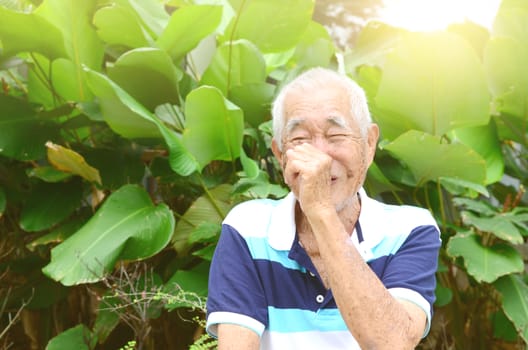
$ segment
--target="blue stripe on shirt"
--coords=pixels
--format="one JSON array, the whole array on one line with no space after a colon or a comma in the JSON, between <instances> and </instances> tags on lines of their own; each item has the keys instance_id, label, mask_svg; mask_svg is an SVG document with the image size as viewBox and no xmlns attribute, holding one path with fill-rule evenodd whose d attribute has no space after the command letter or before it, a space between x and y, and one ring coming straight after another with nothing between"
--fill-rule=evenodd
<instances>
[{"instance_id":1,"label":"blue stripe on shirt","mask_svg":"<svg viewBox=\"0 0 528 350\"><path fill-rule=\"evenodd\" d=\"M347 327L338 310L339 309L322 309L318 312L294 309L282 309L271 307L269 307L268 310L270 317L269 331L286 333L293 332L322 331L320 332L331 331L346 331Z\"/></svg>"}]
</instances>

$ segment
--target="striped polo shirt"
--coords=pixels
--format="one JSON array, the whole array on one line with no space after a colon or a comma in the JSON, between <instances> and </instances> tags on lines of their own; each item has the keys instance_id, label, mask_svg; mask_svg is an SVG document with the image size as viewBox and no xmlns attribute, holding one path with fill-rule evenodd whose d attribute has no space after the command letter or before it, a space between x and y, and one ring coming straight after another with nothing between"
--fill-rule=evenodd
<instances>
[{"instance_id":1,"label":"striped polo shirt","mask_svg":"<svg viewBox=\"0 0 528 350\"><path fill-rule=\"evenodd\" d=\"M312 262L297 240L294 214L296 199L291 192L282 200L258 199L242 203L233 208L223 222L222 231L213 259L209 279L209 291L207 303L207 332L216 337L217 324L222 323L236 324L254 330L261 338L261 349L360 349L346 325L338 310L331 291L325 288ZM440 234L435 221L428 211L419 207L387 205L370 198L360 189L361 209L358 223L350 238L364 259L394 297L413 302L424 310L427 316L427 325L424 336L428 333L435 296L435 276L440 239Z\"/></svg>"}]
</instances>

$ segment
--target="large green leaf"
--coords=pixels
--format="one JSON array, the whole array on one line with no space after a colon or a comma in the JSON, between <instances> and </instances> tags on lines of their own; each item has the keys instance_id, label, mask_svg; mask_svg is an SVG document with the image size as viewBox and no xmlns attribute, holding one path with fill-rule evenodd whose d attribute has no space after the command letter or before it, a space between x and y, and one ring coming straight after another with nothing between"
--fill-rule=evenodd
<instances>
[{"instance_id":1,"label":"large green leaf","mask_svg":"<svg viewBox=\"0 0 528 350\"><path fill-rule=\"evenodd\" d=\"M383 147L408 166L414 175L416 183L421 184L431 180L436 180L442 177L449 177L458 178L480 184L484 184L486 172L486 163L482 157L472 149L460 143L447 144L442 142L440 137L434 136L414 130L410 130Z\"/></svg>"},{"instance_id":2,"label":"large green leaf","mask_svg":"<svg viewBox=\"0 0 528 350\"><path fill-rule=\"evenodd\" d=\"M80 210L81 214L72 215L69 219L64 221L58 225L57 225L47 233L32 241L25 246L31 251L35 251L36 247L52 244L59 244L79 230L93 214L91 210L87 208L81 211Z\"/></svg>"},{"instance_id":3,"label":"large green leaf","mask_svg":"<svg viewBox=\"0 0 528 350\"><path fill-rule=\"evenodd\" d=\"M525 126L528 119L528 73L525 68L525 64L528 60L528 50L527 45L519 42L511 38L503 37L499 38L492 38L486 47L485 56L486 67L488 72L490 88L496 100L495 104L498 111L502 113L501 117L498 120L499 129L501 136L524 142L526 133Z\"/></svg>"},{"instance_id":4,"label":"large green leaf","mask_svg":"<svg viewBox=\"0 0 528 350\"><path fill-rule=\"evenodd\" d=\"M215 160L234 161L239 157L242 144L243 130L244 124L242 111L228 100L224 98L221 92L216 88L207 86L203 86L192 91L187 97L185 108L186 120L186 127L183 134L183 143L188 150L192 153L197 160L201 168Z\"/></svg>"},{"instance_id":5,"label":"large green leaf","mask_svg":"<svg viewBox=\"0 0 528 350\"><path fill-rule=\"evenodd\" d=\"M450 134L452 142L459 142L471 148L480 154L486 162L486 184L494 183L502 179L504 172L504 160L503 158L499 140L494 123L490 123L490 125L465 128L460 128L453 130Z\"/></svg>"},{"instance_id":6,"label":"large green leaf","mask_svg":"<svg viewBox=\"0 0 528 350\"><path fill-rule=\"evenodd\" d=\"M452 33L439 32L437 33L410 33L402 37L394 51L387 55L380 84L375 101L380 113L376 118L386 138L393 139L411 127L439 137L454 128L484 125L488 123L490 114L488 86L482 65L474 49L462 38Z\"/></svg>"},{"instance_id":7,"label":"large green leaf","mask_svg":"<svg viewBox=\"0 0 528 350\"><path fill-rule=\"evenodd\" d=\"M168 23L169 16L165 11L161 2L154 0L117 0L99 9L95 14L93 20L95 27L96 25L98 35L107 43L113 45L134 48L149 46L153 46L156 40Z\"/></svg>"},{"instance_id":8,"label":"large green leaf","mask_svg":"<svg viewBox=\"0 0 528 350\"><path fill-rule=\"evenodd\" d=\"M232 205L230 198L230 194L232 189L230 185L224 184L209 191L209 193L203 195L196 200L177 223L172 240L173 245L176 251L181 254L187 254L191 246L189 239L190 235L201 225L205 223L220 224Z\"/></svg>"},{"instance_id":9,"label":"large green leaf","mask_svg":"<svg viewBox=\"0 0 528 350\"><path fill-rule=\"evenodd\" d=\"M148 31L153 38L156 39L162 34L163 30L167 27L169 20L169 16L164 6L164 2L157 0L117 0L117 2L131 7L138 15L146 31Z\"/></svg>"},{"instance_id":10,"label":"large green leaf","mask_svg":"<svg viewBox=\"0 0 528 350\"><path fill-rule=\"evenodd\" d=\"M97 29L98 36L108 44L113 45L134 48L149 46L153 41L146 30L144 30L141 20L135 11L129 6L124 5L119 2L100 8L95 14L93 20L94 24Z\"/></svg>"},{"instance_id":11,"label":"large green leaf","mask_svg":"<svg viewBox=\"0 0 528 350\"><path fill-rule=\"evenodd\" d=\"M85 150L83 154L87 162L96 168L100 174L103 188L115 190L128 183L140 183L145 174L145 165L142 161L139 154L129 149L118 149L114 148L110 149L101 147L97 148Z\"/></svg>"},{"instance_id":12,"label":"large green leaf","mask_svg":"<svg viewBox=\"0 0 528 350\"><path fill-rule=\"evenodd\" d=\"M80 324L63 332L59 334L50 340L46 347L46 350L60 350L69 349L86 350L93 349L97 343L97 337L92 333L88 327L83 324Z\"/></svg>"},{"instance_id":13,"label":"large green leaf","mask_svg":"<svg viewBox=\"0 0 528 350\"><path fill-rule=\"evenodd\" d=\"M501 37L510 37L515 39L522 43L526 44L528 41L528 24L527 20L528 16L528 7L525 1L523 5L520 1L518 4L507 4L507 1L504 1L496 16L493 25L492 32L492 36Z\"/></svg>"},{"instance_id":14,"label":"large green leaf","mask_svg":"<svg viewBox=\"0 0 528 350\"><path fill-rule=\"evenodd\" d=\"M70 59L77 68L77 76L82 74L82 65L95 69L100 67L104 52L104 45L97 36L91 21L91 17L96 6L96 2L91 0L80 2L73 0L45 0L37 9L35 12L49 21L59 28L64 37L64 45Z\"/></svg>"},{"instance_id":15,"label":"large green leaf","mask_svg":"<svg viewBox=\"0 0 528 350\"><path fill-rule=\"evenodd\" d=\"M0 42L2 45L4 57L14 55L20 52L38 52L51 59L67 56L61 31L50 21L35 13L20 13L12 11L0 6Z\"/></svg>"},{"instance_id":16,"label":"large green leaf","mask_svg":"<svg viewBox=\"0 0 528 350\"><path fill-rule=\"evenodd\" d=\"M511 215L507 215L510 213L498 213L491 217L481 217L473 214L467 211L463 211L461 215L464 223L475 226L478 230L490 233L499 238L513 244L521 244L523 241L523 237L515 225L511 220Z\"/></svg>"},{"instance_id":17,"label":"large green leaf","mask_svg":"<svg viewBox=\"0 0 528 350\"><path fill-rule=\"evenodd\" d=\"M468 198L474 198L478 196L478 195L482 195L486 197L490 197L489 191L485 185L476 183L458 178L448 177L441 177L439 180L443 188L453 195L458 196L464 196Z\"/></svg>"},{"instance_id":18,"label":"large green leaf","mask_svg":"<svg viewBox=\"0 0 528 350\"><path fill-rule=\"evenodd\" d=\"M104 45L98 37L92 24L91 18L96 6L95 1L58 0L46 0L34 11L57 26L64 36L64 45L68 55L68 59L60 59L52 63L52 77L53 87L59 95L67 100L82 101L90 100L92 97L85 81L83 66L93 69L100 69L104 53Z\"/></svg>"},{"instance_id":19,"label":"large green leaf","mask_svg":"<svg viewBox=\"0 0 528 350\"><path fill-rule=\"evenodd\" d=\"M369 21L361 30L358 35L355 45L344 55L345 71L354 76L357 74L360 67L377 66L382 66L385 59L385 55L396 46L400 37L404 32L404 30L393 27L385 23L377 21Z\"/></svg>"},{"instance_id":20,"label":"large green leaf","mask_svg":"<svg viewBox=\"0 0 528 350\"><path fill-rule=\"evenodd\" d=\"M185 176L195 172L199 167L195 158L184 148L178 135L173 131L169 129L156 117L107 77L99 73L89 70L87 74L90 87L99 98L105 119L112 128L121 135L132 138L139 137L155 137L161 134L165 140L170 152L169 157L171 168L179 174Z\"/></svg>"},{"instance_id":21,"label":"large green leaf","mask_svg":"<svg viewBox=\"0 0 528 350\"><path fill-rule=\"evenodd\" d=\"M528 287L524 281L517 275L509 275L501 278L494 283L494 285L502 296L502 308L508 319L512 322L524 341L528 343Z\"/></svg>"},{"instance_id":22,"label":"large green leaf","mask_svg":"<svg viewBox=\"0 0 528 350\"><path fill-rule=\"evenodd\" d=\"M229 99L243 110L245 122L256 128L270 118L270 108L276 87L270 83L262 82L263 83L245 84L246 85L233 86L230 90Z\"/></svg>"},{"instance_id":23,"label":"large green leaf","mask_svg":"<svg viewBox=\"0 0 528 350\"><path fill-rule=\"evenodd\" d=\"M73 285L98 281L103 277L104 273L110 271L118 260L134 260L147 258L157 253L167 245L173 232L175 223L171 210L164 204L155 206L146 192L140 187L133 185L126 185L111 195L93 217L77 232L51 251L51 262L43 268L43 272L49 277L66 285Z\"/></svg>"},{"instance_id":24,"label":"large green leaf","mask_svg":"<svg viewBox=\"0 0 528 350\"><path fill-rule=\"evenodd\" d=\"M58 128L56 123L46 120L40 120L32 108L32 106L25 102L16 98L0 94L0 155L13 158L20 160L34 160L43 158L46 154L46 150L45 143L50 140L54 140L58 138Z\"/></svg>"},{"instance_id":25,"label":"large green leaf","mask_svg":"<svg viewBox=\"0 0 528 350\"><path fill-rule=\"evenodd\" d=\"M150 112L146 108L140 104L121 88L107 77L94 71L87 71L88 85L97 97L101 106L101 111L105 120L112 129L117 133L126 138L156 138L161 136L160 131L153 119Z\"/></svg>"},{"instance_id":26,"label":"large green leaf","mask_svg":"<svg viewBox=\"0 0 528 350\"><path fill-rule=\"evenodd\" d=\"M299 65L305 67L314 67L318 66L327 67L335 53L335 47L329 34L325 27L317 22L311 21L296 47L295 52L291 60L291 64Z\"/></svg>"},{"instance_id":27,"label":"large green leaf","mask_svg":"<svg viewBox=\"0 0 528 350\"><path fill-rule=\"evenodd\" d=\"M492 37L485 50L484 61L487 70L490 89L495 99L496 109L502 114L498 120L499 132L502 137L522 142L526 141L526 123L528 119L528 73L524 66L528 60L528 7L525 2L521 7L521 2L503 1L495 20L492 32Z\"/></svg>"},{"instance_id":28,"label":"large green leaf","mask_svg":"<svg viewBox=\"0 0 528 350\"><path fill-rule=\"evenodd\" d=\"M75 210L79 205L81 201L83 192L80 181L73 180L65 183L40 183L36 186L28 197L25 205L21 213L20 226L26 231L40 231L49 228L63 220Z\"/></svg>"},{"instance_id":29,"label":"large green leaf","mask_svg":"<svg viewBox=\"0 0 528 350\"><path fill-rule=\"evenodd\" d=\"M222 16L222 7L209 5L184 6L173 13L169 22L162 35L158 39L157 43L160 48L168 52L174 60L178 60L195 47L197 46L200 41L215 30L221 22Z\"/></svg>"},{"instance_id":30,"label":"large green leaf","mask_svg":"<svg viewBox=\"0 0 528 350\"><path fill-rule=\"evenodd\" d=\"M178 82L181 78L183 74L173 63L169 55L165 52L161 50L153 48L141 48L128 51L120 57L108 71L108 76L112 80L126 91L140 103L146 107L151 111L154 111L156 106L166 103L179 104L179 99Z\"/></svg>"},{"instance_id":31,"label":"large green leaf","mask_svg":"<svg viewBox=\"0 0 528 350\"><path fill-rule=\"evenodd\" d=\"M280 0L254 0L252 1L232 1L234 9L237 14L232 20L226 31L223 40L227 41L239 39L246 39L254 43L262 52L275 52L284 51L296 46L311 21L314 4L314 0L292 0L288 1Z\"/></svg>"},{"instance_id":32,"label":"large green leaf","mask_svg":"<svg viewBox=\"0 0 528 350\"><path fill-rule=\"evenodd\" d=\"M225 96L229 96L228 94L230 89L237 86L243 87L249 84L264 84L266 77L266 64L259 50L252 44L246 40L240 40L232 43L227 43L220 46L215 54L211 63L204 73L200 83L203 85L209 85L217 87Z\"/></svg>"},{"instance_id":33,"label":"large green leaf","mask_svg":"<svg viewBox=\"0 0 528 350\"><path fill-rule=\"evenodd\" d=\"M388 191L394 191L398 190L398 187L390 181L374 161L368 169L367 177L366 181L364 185L368 192L372 196L376 196L381 193Z\"/></svg>"},{"instance_id":34,"label":"large green leaf","mask_svg":"<svg viewBox=\"0 0 528 350\"><path fill-rule=\"evenodd\" d=\"M469 232L458 233L449 240L447 247L447 253L454 257L463 257L467 272L479 282L485 282L490 283L494 281L499 277L513 273L519 273L524 271L524 265L523 260L518 251L509 245L503 244L496 244L492 246L483 246L478 235L468 231Z\"/></svg>"},{"instance_id":35,"label":"large green leaf","mask_svg":"<svg viewBox=\"0 0 528 350\"><path fill-rule=\"evenodd\" d=\"M164 287L163 291L175 297L173 301L169 302L165 307L170 310L180 307L194 307L207 297L208 287L208 276L210 263L203 262L189 270L178 270L169 280Z\"/></svg>"}]
</instances>

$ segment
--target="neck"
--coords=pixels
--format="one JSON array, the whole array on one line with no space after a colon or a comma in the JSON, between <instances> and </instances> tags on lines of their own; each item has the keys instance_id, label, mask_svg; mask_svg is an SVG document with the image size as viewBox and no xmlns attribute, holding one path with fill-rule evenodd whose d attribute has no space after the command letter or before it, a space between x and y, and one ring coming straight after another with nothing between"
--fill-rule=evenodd
<instances>
[{"instance_id":1,"label":"neck","mask_svg":"<svg viewBox=\"0 0 528 350\"><path fill-rule=\"evenodd\" d=\"M342 224L347 232L351 235L354 230L356 223L359 218L361 207L361 202L358 194L352 197L340 206L336 207L336 211L339 217ZM298 234L304 236L312 236L313 232L308 220L306 216L302 211L299 204L297 202L295 210L295 220Z\"/></svg>"}]
</instances>

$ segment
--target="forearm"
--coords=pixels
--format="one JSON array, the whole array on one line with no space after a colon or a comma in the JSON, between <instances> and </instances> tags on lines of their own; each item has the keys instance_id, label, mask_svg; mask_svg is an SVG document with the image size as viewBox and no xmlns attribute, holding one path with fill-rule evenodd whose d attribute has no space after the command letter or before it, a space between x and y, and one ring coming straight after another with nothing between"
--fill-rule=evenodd
<instances>
[{"instance_id":1,"label":"forearm","mask_svg":"<svg viewBox=\"0 0 528 350\"><path fill-rule=\"evenodd\" d=\"M248 350L258 350L260 345L260 339L258 335L253 331L247 328L242 327L237 325L229 324L219 324L218 327L218 350L237 350L241 349Z\"/></svg>"},{"instance_id":2,"label":"forearm","mask_svg":"<svg viewBox=\"0 0 528 350\"><path fill-rule=\"evenodd\" d=\"M365 262L355 247L335 211L336 210L318 210L316 215L307 216L316 237L320 253L328 275L330 287L343 317L349 329L364 349L412 349L418 342L423 332L413 314L410 314L404 305L395 299L391 295L378 278Z\"/></svg>"}]
</instances>

